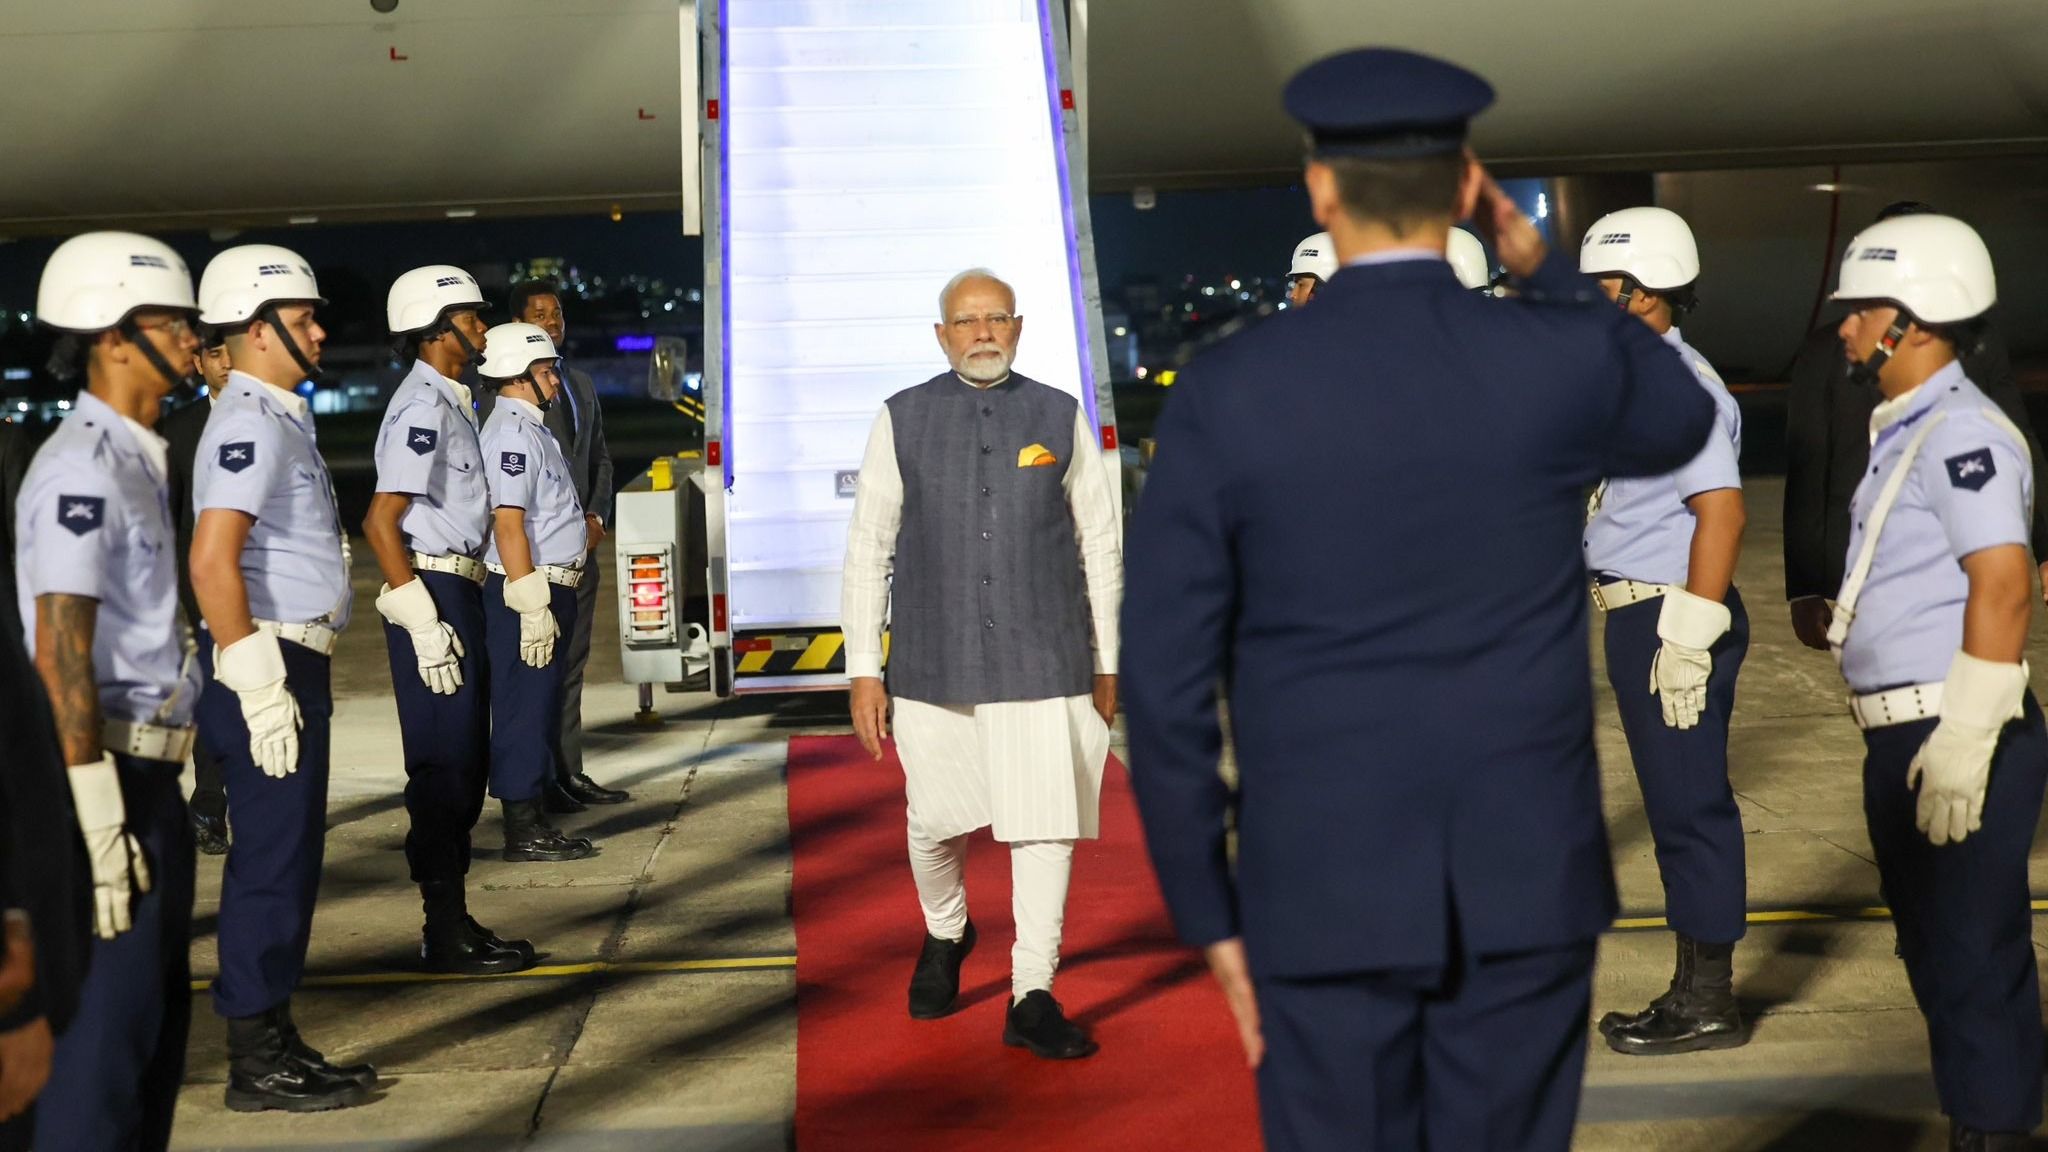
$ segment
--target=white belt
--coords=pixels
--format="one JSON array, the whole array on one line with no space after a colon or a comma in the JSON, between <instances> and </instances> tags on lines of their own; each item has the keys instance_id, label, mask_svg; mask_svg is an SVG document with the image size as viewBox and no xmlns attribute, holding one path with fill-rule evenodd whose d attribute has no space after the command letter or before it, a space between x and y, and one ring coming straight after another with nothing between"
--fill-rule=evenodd
<instances>
[{"instance_id":1,"label":"white belt","mask_svg":"<svg viewBox=\"0 0 2048 1152\"><path fill-rule=\"evenodd\" d=\"M103 721L102 742L106 751L146 759L182 763L191 753L196 731L195 726L171 727L137 722L110 719Z\"/></svg>"},{"instance_id":2,"label":"white belt","mask_svg":"<svg viewBox=\"0 0 2048 1152\"><path fill-rule=\"evenodd\" d=\"M478 584L484 583L486 569L482 562L471 557L455 555L433 555L415 551L411 555L411 565L415 570L453 574Z\"/></svg>"},{"instance_id":3,"label":"white belt","mask_svg":"<svg viewBox=\"0 0 2048 1152\"><path fill-rule=\"evenodd\" d=\"M541 573L546 581L551 584L573 589L579 585L584 574L581 567L573 567L550 565L537 565L535 570ZM502 576L507 575L502 565L486 564L487 569L492 573Z\"/></svg>"},{"instance_id":4,"label":"white belt","mask_svg":"<svg viewBox=\"0 0 2048 1152\"><path fill-rule=\"evenodd\" d=\"M287 623L259 619L251 621L258 630L272 634L282 641L289 641L324 656L331 656L336 645L337 635L335 630L321 623Z\"/></svg>"},{"instance_id":5,"label":"white belt","mask_svg":"<svg viewBox=\"0 0 2048 1152\"><path fill-rule=\"evenodd\" d=\"M1944 686L1940 681L1904 687L1850 698L1850 711L1859 728L1867 730L1938 717Z\"/></svg>"},{"instance_id":6,"label":"white belt","mask_svg":"<svg viewBox=\"0 0 2048 1152\"><path fill-rule=\"evenodd\" d=\"M1623 579L1603 584L1596 582L1592 585L1592 597L1595 604L1601 611L1612 611L1664 596L1670 586L1663 584L1653 584Z\"/></svg>"}]
</instances>

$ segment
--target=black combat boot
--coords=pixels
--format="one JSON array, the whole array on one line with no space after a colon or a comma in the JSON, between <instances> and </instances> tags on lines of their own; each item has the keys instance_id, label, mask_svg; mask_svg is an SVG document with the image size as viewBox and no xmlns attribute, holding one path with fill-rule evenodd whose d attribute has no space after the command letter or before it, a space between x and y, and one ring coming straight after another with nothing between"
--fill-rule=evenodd
<instances>
[{"instance_id":1,"label":"black combat boot","mask_svg":"<svg viewBox=\"0 0 2048 1152\"><path fill-rule=\"evenodd\" d=\"M424 919L420 956L424 967L430 972L478 975L516 972L531 966L533 957L483 931L467 916L462 883L458 878L421 882Z\"/></svg>"},{"instance_id":2,"label":"black combat boot","mask_svg":"<svg viewBox=\"0 0 2048 1152\"><path fill-rule=\"evenodd\" d=\"M191 810L191 820L194 832L195 846L201 854L219 856L227 852L230 843L228 825L224 816L203 811L195 805Z\"/></svg>"},{"instance_id":3,"label":"black combat boot","mask_svg":"<svg viewBox=\"0 0 2048 1152\"><path fill-rule=\"evenodd\" d=\"M290 1055L279 1022L280 1013L274 1009L256 1016L228 1019L229 1080L225 1090L225 1107L238 1112L266 1111L310 1112L352 1107L366 1102L369 1094L364 1087Z\"/></svg>"},{"instance_id":4,"label":"black combat boot","mask_svg":"<svg viewBox=\"0 0 2048 1152\"><path fill-rule=\"evenodd\" d=\"M1006 1046L1025 1048L1042 1059L1061 1060L1085 1058L1099 1049L1084 1029L1068 1020L1057 1002L1046 990L1034 990L1008 1008L1002 1040Z\"/></svg>"},{"instance_id":5,"label":"black combat boot","mask_svg":"<svg viewBox=\"0 0 2048 1152\"><path fill-rule=\"evenodd\" d=\"M557 862L577 860L591 856L594 850L588 838L568 836L553 826L548 820L539 800L503 802L505 835L504 860L513 862L526 861Z\"/></svg>"},{"instance_id":6,"label":"black combat boot","mask_svg":"<svg viewBox=\"0 0 2048 1152\"><path fill-rule=\"evenodd\" d=\"M941 1018L953 1012L956 1005L962 964L975 945L977 933L970 919L959 941L948 941L927 934L909 985L909 1014L913 1019L926 1020Z\"/></svg>"},{"instance_id":7,"label":"black combat boot","mask_svg":"<svg viewBox=\"0 0 2048 1152\"><path fill-rule=\"evenodd\" d=\"M1679 933L1674 975L1670 989L1641 1014L1600 1023L1609 1045L1616 1052L1633 1055L1666 1055L1743 1046L1750 1037L1732 990L1732 943L1706 944Z\"/></svg>"},{"instance_id":8,"label":"black combat boot","mask_svg":"<svg viewBox=\"0 0 2048 1152\"><path fill-rule=\"evenodd\" d=\"M323 1054L306 1043L297 1028L291 1014L291 1003L287 1000L275 1010L280 1034L288 1056L308 1065L330 1077L349 1081L366 1090L374 1088L378 1081L378 1075L373 1065L366 1063L339 1065L332 1063Z\"/></svg>"}]
</instances>

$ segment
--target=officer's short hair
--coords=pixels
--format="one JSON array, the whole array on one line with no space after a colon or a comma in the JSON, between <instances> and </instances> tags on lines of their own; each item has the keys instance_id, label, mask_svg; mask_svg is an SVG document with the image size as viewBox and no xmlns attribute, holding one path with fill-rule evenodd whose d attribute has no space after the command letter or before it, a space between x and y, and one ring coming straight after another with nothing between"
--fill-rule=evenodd
<instances>
[{"instance_id":1,"label":"officer's short hair","mask_svg":"<svg viewBox=\"0 0 2048 1152\"><path fill-rule=\"evenodd\" d=\"M528 305L534 298L546 296L555 298L559 305L562 294L558 285L551 281L542 279L528 279L514 283L508 292L507 308L510 319L517 320L523 316Z\"/></svg>"},{"instance_id":2,"label":"officer's short hair","mask_svg":"<svg viewBox=\"0 0 2048 1152\"><path fill-rule=\"evenodd\" d=\"M1455 151L1417 157L1375 158L1346 155L1324 155L1313 158L1328 167L1336 178L1340 202L1347 213L1356 219L1383 224L1400 237L1427 221L1454 216L1467 164L1465 152Z\"/></svg>"}]
</instances>

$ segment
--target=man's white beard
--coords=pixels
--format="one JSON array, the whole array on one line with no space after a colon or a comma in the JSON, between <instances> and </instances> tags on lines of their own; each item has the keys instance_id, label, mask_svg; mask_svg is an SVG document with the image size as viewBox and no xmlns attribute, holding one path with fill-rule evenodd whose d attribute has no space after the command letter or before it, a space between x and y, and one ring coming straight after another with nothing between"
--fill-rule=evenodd
<instances>
[{"instance_id":1,"label":"man's white beard","mask_svg":"<svg viewBox=\"0 0 2048 1152\"><path fill-rule=\"evenodd\" d=\"M999 381L1008 374L1011 362L1011 355L996 346L972 348L961 360L956 372L965 379L976 384L990 384Z\"/></svg>"}]
</instances>

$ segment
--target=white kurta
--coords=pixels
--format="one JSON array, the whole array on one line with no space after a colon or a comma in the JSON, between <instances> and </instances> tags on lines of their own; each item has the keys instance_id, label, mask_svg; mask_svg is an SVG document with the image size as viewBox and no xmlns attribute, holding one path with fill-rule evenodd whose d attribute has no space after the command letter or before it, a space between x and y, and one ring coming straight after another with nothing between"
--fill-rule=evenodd
<instances>
[{"instance_id":1,"label":"white kurta","mask_svg":"<svg viewBox=\"0 0 2048 1152\"><path fill-rule=\"evenodd\" d=\"M910 820L925 836L942 841L989 825L1002 841L1067 840L1097 836L1100 784L1109 746L1109 730L1086 696L948 707L901 699L894 701L896 746L904 766ZM903 491L889 410L885 406L873 425L860 472L843 573L842 617L848 677L880 677L895 546L901 521ZM1083 412L1077 409L1074 440L1063 486L1074 520L1091 610L1095 673L1114 674L1117 660L1117 618L1122 590L1121 535L1108 476Z\"/></svg>"}]
</instances>

